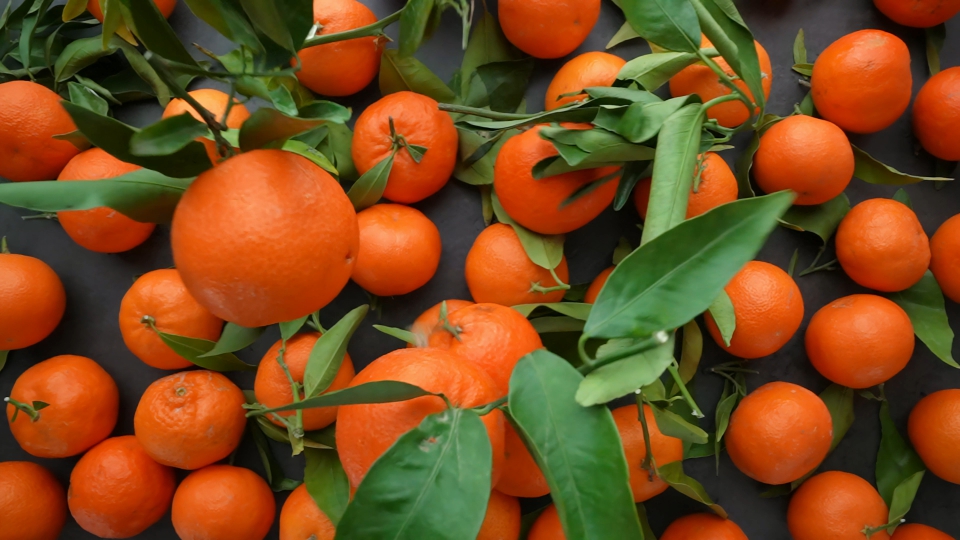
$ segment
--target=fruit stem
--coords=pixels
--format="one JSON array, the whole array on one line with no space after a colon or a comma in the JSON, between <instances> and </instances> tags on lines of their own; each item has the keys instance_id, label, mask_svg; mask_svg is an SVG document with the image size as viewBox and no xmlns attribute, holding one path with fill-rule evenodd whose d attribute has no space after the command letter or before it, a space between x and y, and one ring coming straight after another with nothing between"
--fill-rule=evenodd
<instances>
[{"instance_id":1,"label":"fruit stem","mask_svg":"<svg viewBox=\"0 0 960 540\"><path fill-rule=\"evenodd\" d=\"M442 301L439 314L439 321L438 325L440 329L449 332L458 342L462 342L460 335L462 328L450 324L448 316L449 315L446 301Z\"/></svg>"},{"instance_id":2,"label":"fruit stem","mask_svg":"<svg viewBox=\"0 0 960 540\"><path fill-rule=\"evenodd\" d=\"M302 409L297 409L294 418L293 422L282 422L286 425L294 456L297 455L303 451L303 437L304 431L302 425L303 413ZM284 359L284 356L287 343L287 339L282 339L282 343L277 356L277 361L284 373L291 387L293 404L301 402L300 395L300 386L294 379Z\"/></svg>"},{"instance_id":3,"label":"fruit stem","mask_svg":"<svg viewBox=\"0 0 960 540\"><path fill-rule=\"evenodd\" d=\"M508 396L503 396L495 401L483 406L472 408L476 413L481 416L488 414L498 407L507 402Z\"/></svg>"},{"instance_id":4,"label":"fruit stem","mask_svg":"<svg viewBox=\"0 0 960 540\"><path fill-rule=\"evenodd\" d=\"M696 52L701 61L717 75L723 84L729 88L738 95L739 99L745 103L751 109L757 105L748 97L744 91L735 85L731 77L711 58L701 49ZM750 115L753 116L752 110Z\"/></svg>"},{"instance_id":5,"label":"fruit stem","mask_svg":"<svg viewBox=\"0 0 960 540\"><path fill-rule=\"evenodd\" d=\"M705 418L704 414L698 406L683 381L678 369L677 363L675 361L667 368L671 375L680 392L684 399L691 408L694 416L697 418Z\"/></svg>"},{"instance_id":6,"label":"fruit stem","mask_svg":"<svg viewBox=\"0 0 960 540\"><path fill-rule=\"evenodd\" d=\"M647 422L644 410L644 401L642 390L637 390L636 395L636 400L638 408L638 419L641 424L644 438L644 442L646 454L640 465L643 469L647 470L649 475L649 481L653 481L658 475L657 466L653 454L651 443L651 439Z\"/></svg>"},{"instance_id":7,"label":"fruit stem","mask_svg":"<svg viewBox=\"0 0 960 540\"><path fill-rule=\"evenodd\" d=\"M740 100L740 96L733 94L729 94L727 95L721 96L712 99L702 104L702 109L706 110L715 105L731 101Z\"/></svg>"},{"instance_id":8,"label":"fruit stem","mask_svg":"<svg viewBox=\"0 0 960 540\"><path fill-rule=\"evenodd\" d=\"M49 406L49 404L41 401L35 401L31 404L23 403L6 396L3 401L15 407L15 410L10 420L12 422L16 421L17 416L20 411L28 415L32 422L38 421L40 417L39 411Z\"/></svg>"},{"instance_id":9,"label":"fruit stem","mask_svg":"<svg viewBox=\"0 0 960 540\"><path fill-rule=\"evenodd\" d=\"M351 30L312 37L304 41L302 48L311 47L335 42L364 37L381 35L383 28L399 20L404 10L400 9L392 14L374 23Z\"/></svg>"}]
</instances>

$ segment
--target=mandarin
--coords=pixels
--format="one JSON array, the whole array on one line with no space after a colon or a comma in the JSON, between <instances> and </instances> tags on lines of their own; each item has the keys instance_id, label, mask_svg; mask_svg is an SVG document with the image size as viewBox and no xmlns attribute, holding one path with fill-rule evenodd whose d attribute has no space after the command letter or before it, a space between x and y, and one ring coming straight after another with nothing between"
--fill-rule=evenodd
<instances>
[{"instance_id":1,"label":"mandarin","mask_svg":"<svg viewBox=\"0 0 960 540\"><path fill-rule=\"evenodd\" d=\"M365 290L377 296L393 296L407 294L425 285L434 275L439 265L442 249L440 233L435 224L420 211L407 206L396 204L376 204L357 213L360 243L351 278Z\"/></svg>"},{"instance_id":2,"label":"mandarin","mask_svg":"<svg viewBox=\"0 0 960 540\"><path fill-rule=\"evenodd\" d=\"M692 186L688 201L686 215L687 219L701 215L718 206L736 200L738 195L738 185L735 175L724 159L714 152L707 152L703 157L700 173L699 183ZM651 178L639 180L634 191L634 204L642 219L646 219L652 182Z\"/></svg>"},{"instance_id":3,"label":"mandarin","mask_svg":"<svg viewBox=\"0 0 960 540\"><path fill-rule=\"evenodd\" d=\"M960 127L960 67L952 67L932 76L924 84L914 101L912 113L913 130L925 150L939 159L950 161L960 161L960 143L954 135ZM956 4L960 8L960 1Z\"/></svg>"},{"instance_id":4,"label":"mandarin","mask_svg":"<svg viewBox=\"0 0 960 540\"><path fill-rule=\"evenodd\" d=\"M296 74L300 82L312 91L322 95L340 97L355 94L367 86L376 77L380 67L382 39L372 36L336 42L306 48L299 51L300 69ZM353 30L377 22L377 16L362 3L354 0L313 0L313 18L318 27L317 36ZM296 65L296 58L290 63Z\"/></svg>"},{"instance_id":5,"label":"mandarin","mask_svg":"<svg viewBox=\"0 0 960 540\"><path fill-rule=\"evenodd\" d=\"M612 266L606 269L605 269L592 281L584 295L583 303L594 304L596 300L607 281L610 275L614 270L616 266Z\"/></svg>"},{"instance_id":6,"label":"mandarin","mask_svg":"<svg viewBox=\"0 0 960 540\"><path fill-rule=\"evenodd\" d=\"M960 213L945 221L938 229L930 240L930 249L931 253L930 268L945 296L955 302L960 303Z\"/></svg>"},{"instance_id":7,"label":"mandarin","mask_svg":"<svg viewBox=\"0 0 960 540\"><path fill-rule=\"evenodd\" d=\"M947 389L932 393L919 401L910 413L908 424L908 432L911 442L924 463L931 472L944 480L956 484L960 484L960 458L955 451L960 445L960 389Z\"/></svg>"},{"instance_id":8,"label":"mandarin","mask_svg":"<svg viewBox=\"0 0 960 540\"><path fill-rule=\"evenodd\" d=\"M517 432L510 423L506 421L504 440L504 462L500 479L495 485L496 490L515 497L532 498L540 497L550 493L550 488L544 475Z\"/></svg>"},{"instance_id":9,"label":"mandarin","mask_svg":"<svg viewBox=\"0 0 960 540\"><path fill-rule=\"evenodd\" d=\"M725 519L714 514L704 513L698 513L681 517L670 524L661 536L659 540L748 540L747 536L738 525L729 519Z\"/></svg>"},{"instance_id":10,"label":"mandarin","mask_svg":"<svg viewBox=\"0 0 960 540\"><path fill-rule=\"evenodd\" d=\"M305 484L301 484L290 493L283 505L279 519L279 540L334 540L336 529L334 525L318 506L308 491Z\"/></svg>"},{"instance_id":11,"label":"mandarin","mask_svg":"<svg viewBox=\"0 0 960 540\"><path fill-rule=\"evenodd\" d=\"M955 540L953 537L939 530L929 526L915 523L899 525L890 540Z\"/></svg>"},{"instance_id":12,"label":"mandarin","mask_svg":"<svg viewBox=\"0 0 960 540\"><path fill-rule=\"evenodd\" d=\"M187 93L225 126L230 129L239 129L242 125L251 115L248 109L235 98L230 105L230 96L223 92L215 89L198 89ZM188 102L181 98L175 98L170 101L164 110L161 118L167 118L183 114L190 114L194 119L203 122L203 118ZM196 139L205 146L208 156L213 164L218 164L221 160L217 143L213 140L202 137Z\"/></svg>"},{"instance_id":13,"label":"mandarin","mask_svg":"<svg viewBox=\"0 0 960 540\"><path fill-rule=\"evenodd\" d=\"M411 327L411 331L417 338L417 346L425 347L431 335L436 327L441 324L441 310L446 303L447 316L457 310L474 304L474 302L468 300L454 299L449 299L439 303L424 311L421 315L417 317ZM408 348L416 345L408 344Z\"/></svg>"},{"instance_id":14,"label":"mandarin","mask_svg":"<svg viewBox=\"0 0 960 540\"><path fill-rule=\"evenodd\" d=\"M609 87L614 83L620 70L626 63L624 59L608 53L596 51L591 51L577 56L565 63L556 73L548 86L545 97L545 110L549 111L569 103L586 100L587 94L568 95L590 87Z\"/></svg>"},{"instance_id":15,"label":"mandarin","mask_svg":"<svg viewBox=\"0 0 960 540\"><path fill-rule=\"evenodd\" d=\"M0 312L0 349L5 351L21 349L38 343L51 334L61 321L66 308L66 297L63 285L59 277L53 269L41 260L26 255L12 254L6 249L6 240L2 239L0 253L0 304L3 308Z\"/></svg>"},{"instance_id":16,"label":"mandarin","mask_svg":"<svg viewBox=\"0 0 960 540\"><path fill-rule=\"evenodd\" d=\"M38 464L22 461L0 462L0 523L4 523L0 530L0 540L57 540L66 521L67 506L64 488L48 470Z\"/></svg>"},{"instance_id":17,"label":"mandarin","mask_svg":"<svg viewBox=\"0 0 960 540\"><path fill-rule=\"evenodd\" d=\"M861 477L841 471L828 471L809 478L795 491L789 503L787 514L788 529L794 540L856 540L866 537L862 532L867 527L876 528L886 524L888 517L887 505L873 486ZM870 535L872 540L889 540L889 534L882 529Z\"/></svg>"},{"instance_id":18,"label":"mandarin","mask_svg":"<svg viewBox=\"0 0 960 540\"><path fill-rule=\"evenodd\" d=\"M227 465L211 465L192 472L182 481L173 498L171 517L175 531L181 540L263 540L270 531L276 512L274 496L268 484L259 476L249 469Z\"/></svg>"},{"instance_id":19,"label":"mandarin","mask_svg":"<svg viewBox=\"0 0 960 540\"><path fill-rule=\"evenodd\" d=\"M960 11L960 1L956 0L874 0L875 6L885 15L896 23L906 26L920 28L929 28L943 23L950 19Z\"/></svg>"},{"instance_id":20,"label":"mandarin","mask_svg":"<svg viewBox=\"0 0 960 540\"><path fill-rule=\"evenodd\" d=\"M495 490L491 494L481 528L476 540L519 540L521 524L521 507L518 499Z\"/></svg>"},{"instance_id":21,"label":"mandarin","mask_svg":"<svg viewBox=\"0 0 960 540\"><path fill-rule=\"evenodd\" d=\"M46 87L30 81L12 81L0 84L0 177L16 182L55 179L69 161L81 151L69 141L55 139L54 136L74 132L76 128L71 118L61 105L61 97Z\"/></svg>"},{"instance_id":22,"label":"mandarin","mask_svg":"<svg viewBox=\"0 0 960 540\"><path fill-rule=\"evenodd\" d=\"M533 57L546 59L559 58L572 52L584 42L599 18L601 6L601 0L498 0L498 18L504 34L513 45Z\"/></svg>"},{"instance_id":23,"label":"mandarin","mask_svg":"<svg viewBox=\"0 0 960 540\"><path fill-rule=\"evenodd\" d=\"M612 410L612 414L621 439L629 471L629 481L635 502L643 502L665 491L669 485L658 476L651 477L650 471L643 468L643 463L647 456L646 443L643 426L639 419L639 408L635 403ZM683 460L683 441L663 434L658 427L654 414L649 405L644 405L644 414L650 439L650 445L653 455L653 462L658 466Z\"/></svg>"}]
</instances>

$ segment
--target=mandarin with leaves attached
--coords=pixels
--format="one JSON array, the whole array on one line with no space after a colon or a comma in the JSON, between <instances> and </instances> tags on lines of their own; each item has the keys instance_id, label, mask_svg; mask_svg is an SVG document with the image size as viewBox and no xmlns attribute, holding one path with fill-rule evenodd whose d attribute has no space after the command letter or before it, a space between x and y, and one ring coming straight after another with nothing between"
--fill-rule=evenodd
<instances>
[{"instance_id":1,"label":"mandarin with leaves attached","mask_svg":"<svg viewBox=\"0 0 960 540\"><path fill-rule=\"evenodd\" d=\"M249 469L227 465L212 465L193 472L182 481L173 497L171 516L173 526L181 540L263 540L270 531L276 512L274 496L266 482L258 475Z\"/></svg>"},{"instance_id":2,"label":"mandarin with leaves attached","mask_svg":"<svg viewBox=\"0 0 960 540\"><path fill-rule=\"evenodd\" d=\"M283 505L279 519L279 540L303 540L307 539L322 540L334 540L336 529L333 523L319 507L307 490L306 484L301 484L290 493Z\"/></svg>"},{"instance_id":3,"label":"mandarin with leaves attached","mask_svg":"<svg viewBox=\"0 0 960 540\"><path fill-rule=\"evenodd\" d=\"M573 102L582 101L587 98L586 94L569 95L590 87L609 87L614 83L621 68L625 65L626 61L619 57L605 52L591 51L577 56L565 63L557 72L551 81L547 89L545 99L545 110L549 111Z\"/></svg>"},{"instance_id":4,"label":"mandarin with leaves attached","mask_svg":"<svg viewBox=\"0 0 960 540\"><path fill-rule=\"evenodd\" d=\"M726 161L715 152L708 152L703 155L699 176L692 185L687 205L686 218L693 218L721 205L736 200L738 195L738 186L736 178ZM634 191L634 204L642 219L646 219L652 182L651 178L639 180Z\"/></svg>"},{"instance_id":5,"label":"mandarin with leaves attached","mask_svg":"<svg viewBox=\"0 0 960 540\"><path fill-rule=\"evenodd\" d=\"M633 404L613 409L612 414L618 430L628 465L630 486L635 502L643 502L663 492L668 488L668 484L658 476L651 476L650 471L644 467L647 457L647 449L643 426L639 418L639 407ZM649 444L653 454L652 463L659 467L683 459L683 441L663 434L658 427L654 413L649 405L644 405L644 417L650 438Z\"/></svg>"},{"instance_id":6,"label":"mandarin with leaves attached","mask_svg":"<svg viewBox=\"0 0 960 540\"><path fill-rule=\"evenodd\" d=\"M887 505L873 486L861 477L841 471L828 471L809 478L794 493L788 506L787 519L788 529L794 540L855 539L866 538L862 531L868 527L879 529L869 537L873 540L889 540L889 535L881 526L887 524L888 514Z\"/></svg>"},{"instance_id":7,"label":"mandarin with leaves attached","mask_svg":"<svg viewBox=\"0 0 960 540\"><path fill-rule=\"evenodd\" d=\"M407 294L425 285L435 274L440 262L442 246L440 233L435 224L419 210L399 204L376 204L357 213L360 239L359 249L351 278L366 291L377 296L393 296Z\"/></svg>"},{"instance_id":8,"label":"mandarin with leaves attached","mask_svg":"<svg viewBox=\"0 0 960 540\"><path fill-rule=\"evenodd\" d=\"M417 317L411 327L411 331L416 337L418 342L415 346L426 346L430 336L441 322L441 312L445 303L448 316L459 309L475 304L470 300L450 299L441 302L424 311L421 315ZM415 344L408 344L411 348Z\"/></svg>"},{"instance_id":9,"label":"mandarin with leaves attached","mask_svg":"<svg viewBox=\"0 0 960 540\"><path fill-rule=\"evenodd\" d=\"M908 431L911 442L926 466L934 474L951 483L960 484L960 459L955 451L960 443L960 389L947 389L930 394L919 401L911 411L908 424Z\"/></svg>"},{"instance_id":10,"label":"mandarin with leaves attached","mask_svg":"<svg viewBox=\"0 0 960 540\"><path fill-rule=\"evenodd\" d=\"M600 0L499 0L498 5L498 19L505 35L512 44L524 52L536 58L559 58L572 52L584 42L599 18L601 5Z\"/></svg>"},{"instance_id":11,"label":"mandarin with leaves attached","mask_svg":"<svg viewBox=\"0 0 960 540\"><path fill-rule=\"evenodd\" d=\"M239 129L250 116L250 112L245 106L235 99L230 103L231 97L224 92L214 89L200 89L188 92L190 96L213 115L215 119L229 129ZM189 114L198 121L203 122L203 118L192 105L182 98L176 98L171 100L163 111L162 118L164 119L183 114ZM221 160L217 144L214 140L203 137L196 139L205 146L208 156L213 164L218 164Z\"/></svg>"},{"instance_id":12,"label":"mandarin with leaves attached","mask_svg":"<svg viewBox=\"0 0 960 540\"><path fill-rule=\"evenodd\" d=\"M57 273L40 259L24 255L10 253L6 248L6 239L2 239L0 253L0 304L3 308L0 312L0 351L16 350L34 345L49 336L60 323L66 308L66 297L64 287Z\"/></svg>"},{"instance_id":13,"label":"mandarin with leaves attached","mask_svg":"<svg viewBox=\"0 0 960 540\"><path fill-rule=\"evenodd\" d=\"M61 97L46 87L31 81L11 81L0 84L0 177L16 182L55 179L70 160L81 151L69 141L55 139L54 136L74 132L76 128L71 118L61 105Z\"/></svg>"},{"instance_id":14,"label":"mandarin with leaves attached","mask_svg":"<svg viewBox=\"0 0 960 540\"><path fill-rule=\"evenodd\" d=\"M672 522L661 536L659 540L748 540L746 535L738 525L732 521L713 514L702 513L684 516Z\"/></svg>"},{"instance_id":15,"label":"mandarin with leaves attached","mask_svg":"<svg viewBox=\"0 0 960 540\"><path fill-rule=\"evenodd\" d=\"M55 540L59 537L66 520L67 507L65 490L55 477L45 468L35 463L22 461L8 461L0 463L0 523L4 523L0 530L0 540Z\"/></svg>"},{"instance_id":16,"label":"mandarin with leaves attached","mask_svg":"<svg viewBox=\"0 0 960 540\"><path fill-rule=\"evenodd\" d=\"M295 73L300 82L309 89L321 95L339 97L355 94L367 86L377 75L380 65L382 41L379 37L371 36L336 42L306 48L299 51L300 70ZM313 0L313 18L318 27L317 36L321 36L351 30L376 23L378 18L366 5L354 0ZM296 58L290 62L296 66Z\"/></svg>"}]
</instances>

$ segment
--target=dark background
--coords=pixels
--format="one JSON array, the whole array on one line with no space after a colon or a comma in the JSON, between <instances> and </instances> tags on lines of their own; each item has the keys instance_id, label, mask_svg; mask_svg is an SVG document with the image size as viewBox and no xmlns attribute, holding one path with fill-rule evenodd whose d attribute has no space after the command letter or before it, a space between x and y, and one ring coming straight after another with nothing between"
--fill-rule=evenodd
<instances>
[{"instance_id":1,"label":"dark background","mask_svg":"<svg viewBox=\"0 0 960 540\"><path fill-rule=\"evenodd\" d=\"M0 234L7 237L12 251L38 257L53 267L64 283L68 298L66 316L51 337L29 349L12 352L0 379L0 396L7 396L16 378L27 368L44 359L63 353L93 357L118 381L121 398L120 416L114 435L132 433L132 417L141 394L152 381L169 373L144 365L125 348L116 322L120 301L136 275L172 265L168 227L160 227L146 243L129 252L116 255L96 254L74 244L55 221L19 219L30 212L0 206ZM868 0L741 0L737 6L773 61L774 73L769 112L787 115L807 90L798 84L799 76L791 71L793 39L803 27L811 62L832 40L863 27L883 29L904 38L911 51L915 93L927 78L923 31L901 27L885 19ZM416 205L438 225L443 239L443 257L435 278L417 292L382 301L382 314L370 314L348 349L358 369L401 343L372 329L372 322L404 328L425 309L446 298L470 298L463 276L464 259L476 235L484 228L477 189L452 180L440 193ZM684 469L703 483L708 492L754 540L789 539L785 521L788 498L760 499L764 486L739 473L724 454L717 476L712 458L687 461ZM778 354L749 363L761 374L748 376L750 390L772 380L792 381L819 393L828 384L807 361L802 338L807 321L820 307L841 296L865 291L838 270L797 278L805 300L804 326ZM636 236L638 217L631 206L618 213L609 210L589 225L569 235L566 244L572 283L587 283L611 262L611 254L621 234ZM923 396L940 389L960 387L960 373L942 363L919 341L913 358L905 370L886 385L893 416L903 434L910 409ZM841 469L874 481L874 466L879 440L878 404L856 397L856 423L820 470ZM850 137L855 144L902 171L933 175L934 159L921 151L911 133L909 110L895 125L878 134ZM960 537L960 488L927 473L908 518ZM929 182L905 187L929 236L944 220L960 211L960 186L947 184L939 191ZM451 11L438 32L417 56L446 81L461 61L459 20ZM773 234L759 258L785 268L796 247L800 249L799 269L806 268L820 244L815 235L779 229ZM704 357L695 384L698 401L708 414L703 426L709 431L722 380L702 369L731 359L705 333ZM231 44L193 16L182 1L169 20L186 44L196 42L220 54L229 51ZM670 491L646 503L651 525L658 535L675 517L706 509L676 492ZM75 459L39 460L21 450L4 421L0 427L0 460L32 460L49 467L66 486ZM624 20L617 7L605 0L600 20L578 52L602 49ZM567 59L539 61L527 95L529 110L541 110L548 80ZM327 327L352 308L368 301L365 293L353 283L320 316ZM162 111L156 103L131 104L116 111L118 118L139 126L156 121ZM891 197L897 188L871 185L855 179L846 191L854 204L868 198ZM960 22L950 21L942 61L944 68L960 64ZM238 354L246 361L255 363L278 337L275 327L250 348ZM291 459L278 444L274 448L290 478L302 478L303 458ZM347 101L356 114L380 96L375 84ZM165 540L176 537L168 516L139 537ZM245 438L237 462L263 473L252 442ZM403 6L402 0L363 0L381 18ZM617 47L612 52L629 59L649 51L641 39ZM63 532L62 539L93 539L70 519ZM954 328L960 328L960 307L948 301L947 309ZM229 375L243 388L252 388L254 373ZM732 164L739 149L721 154ZM277 495L278 513L286 494ZM832 244L823 260L832 258ZM396 37L396 24L387 33ZM278 537L276 525L269 538Z\"/></svg>"}]
</instances>

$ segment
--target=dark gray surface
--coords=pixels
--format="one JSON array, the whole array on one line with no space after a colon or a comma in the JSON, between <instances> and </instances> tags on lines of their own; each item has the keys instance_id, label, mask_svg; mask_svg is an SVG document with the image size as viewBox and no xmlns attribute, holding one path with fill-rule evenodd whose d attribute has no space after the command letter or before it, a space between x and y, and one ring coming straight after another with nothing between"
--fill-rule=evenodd
<instances>
[{"instance_id":1,"label":"dark gray surface","mask_svg":"<svg viewBox=\"0 0 960 540\"><path fill-rule=\"evenodd\" d=\"M81 354L99 361L120 385L121 409L115 435L132 433L132 416L142 391L154 380L168 373L145 366L124 347L117 324L119 303L135 275L171 265L168 228L162 227L143 245L125 254L105 255L88 252L71 241L55 221L21 221L22 211L0 206L0 234L7 236L13 251L38 257L53 266L65 284L68 300L66 315L55 333L37 346L11 353L7 367L0 374L0 395L7 396L16 377L34 363L58 354ZM915 92L927 78L923 31L900 27L885 19L868 0L741 0L738 4L748 24L769 53L775 67L769 112L787 115L804 94L792 66L792 43L798 29L805 28L810 59L839 36L863 28L878 28L895 33L907 42L912 54ZM405 327L426 308L446 298L470 298L463 277L464 258L483 224L477 190L452 180L440 193L415 206L426 213L442 232L443 254L437 276L423 288L403 297L384 299L381 316L371 314L349 349L358 368L400 345L375 331L369 323ZM762 499L758 494L766 488L738 472L724 454L718 476L710 458L688 461L685 466L753 540L789 539L785 521L788 498ZM774 356L750 362L761 374L747 378L751 389L773 380L787 380L819 392L829 384L808 364L801 339L808 320L821 306L843 295L866 291L837 271L817 273L797 279L805 300L804 325L790 343ZM569 235L566 248L573 283L586 283L608 265L619 235L635 235L638 218L632 207L617 214L610 210L586 227ZM892 412L903 434L909 409L924 395L943 388L960 387L960 373L944 365L918 341L915 355L906 369L886 385ZM855 425L820 470L839 469L860 475L871 481L879 439L878 404L857 398ZM899 169L915 173L933 174L931 157L916 150L907 112L893 127L874 135L851 137L856 144ZM960 536L960 488L927 473L908 519ZM926 183L906 188L929 236L946 219L960 211L960 186L948 185L938 191ZM448 15L438 33L417 56L446 80L460 63L458 19ZM815 236L778 229L759 257L785 268L795 248L800 247L800 269L810 262L820 242ZM705 508L670 490L646 504L652 526L658 534L676 517ZM198 42L221 53L230 45L180 5L169 20L186 43ZM0 429L0 460L35 460L50 468L65 485L76 459L38 460L25 453L13 439L5 422ZM600 21L579 52L601 49L624 20L618 10L605 0ZM539 62L527 98L531 110L542 108L546 85L565 59ZM327 326L355 306L368 301L364 292L351 283L333 304L323 310L322 319ZM718 378L702 372L695 381L698 400L707 412L706 429L721 386ZM159 118L160 108L155 104L138 104L117 112L121 119L141 126ZM853 204L871 197L891 197L895 189L854 180L847 190ZM960 22L948 23L948 40L942 56L944 68L960 64ZM176 537L168 516L139 537L162 540ZM255 363L277 337L275 330L239 356ZM732 360L707 337L702 367ZM357 113L380 96L375 84L347 102ZM252 443L245 439L237 463L262 472ZM381 18L401 7L402 0L364 0ZM648 51L637 40L611 51L629 59ZM301 478L303 460L286 458L283 465L289 477ZM70 519L61 538L92 539ZM948 301L948 311L954 328L960 329L960 307ZM252 388L253 373L231 376L242 388ZM738 150L722 154L732 164ZM278 495L278 512L285 496Z\"/></svg>"}]
</instances>

